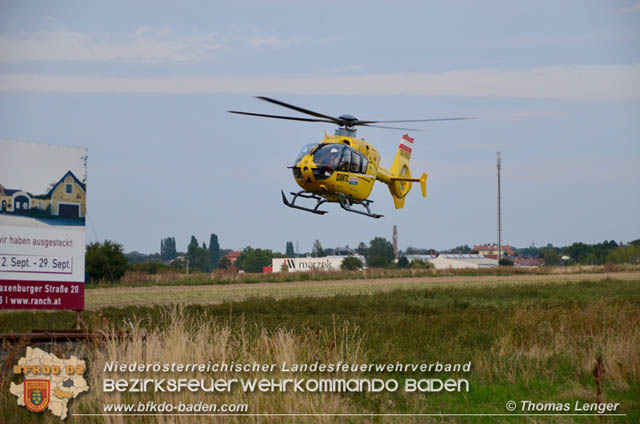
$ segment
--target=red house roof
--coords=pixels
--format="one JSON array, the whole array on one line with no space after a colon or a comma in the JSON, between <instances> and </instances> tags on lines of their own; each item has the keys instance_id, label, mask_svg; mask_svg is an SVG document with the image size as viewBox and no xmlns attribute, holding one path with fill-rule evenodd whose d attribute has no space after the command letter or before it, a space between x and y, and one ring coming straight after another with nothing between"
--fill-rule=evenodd
<instances>
[{"instance_id":1,"label":"red house roof","mask_svg":"<svg viewBox=\"0 0 640 424\"><path fill-rule=\"evenodd\" d=\"M223 256L227 259L232 263L233 263L238 259L242 252L240 251L232 251Z\"/></svg>"},{"instance_id":2,"label":"red house roof","mask_svg":"<svg viewBox=\"0 0 640 424\"><path fill-rule=\"evenodd\" d=\"M499 246L495 245L475 245L473 248L474 251L479 251L477 252L486 251L497 251ZM503 251L510 255L516 254L515 253L515 249L509 245L502 245L501 247Z\"/></svg>"}]
</instances>

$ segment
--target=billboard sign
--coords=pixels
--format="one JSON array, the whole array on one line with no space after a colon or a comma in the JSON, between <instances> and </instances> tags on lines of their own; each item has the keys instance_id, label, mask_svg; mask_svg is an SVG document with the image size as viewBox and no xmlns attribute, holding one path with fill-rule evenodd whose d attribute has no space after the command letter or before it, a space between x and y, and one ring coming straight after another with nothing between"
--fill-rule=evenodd
<instances>
[{"instance_id":1,"label":"billboard sign","mask_svg":"<svg viewBox=\"0 0 640 424\"><path fill-rule=\"evenodd\" d=\"M87 149L81 148L5 140L0 140L0 309L70 309L79 310L84 309L86 188L87 170Z\"/></svg>"},{"instance_id":2,"label":"billboard sign","mask_svg":"<svg viewBox=\"0 0 640 424\"><path fill-rule=\"evenodd\" d=\"M272 258L272 272L279 272L285 269L289 272L329 271L340 271L342 263L347 256L329 256L325 257L320 257L316 258L312 257L286 258ZM357 255L353 255L364 263L365 263L364 257Z\"/></svg>"}]
</instances>

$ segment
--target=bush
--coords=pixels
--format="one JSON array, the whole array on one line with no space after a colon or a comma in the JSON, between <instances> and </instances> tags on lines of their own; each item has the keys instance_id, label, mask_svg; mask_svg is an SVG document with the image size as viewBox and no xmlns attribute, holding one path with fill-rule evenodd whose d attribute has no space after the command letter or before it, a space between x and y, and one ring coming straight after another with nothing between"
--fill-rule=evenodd
<instances>
[{"instance_id":1,"label":"bush","mask_svg":"<svg viewBox=\"0 0 640 424\"><path fill-rule=\"evenodd\" d=\"M505 258L501 258L499 262L499 265L506 266L513 266L513 261L510 260Z\"/></svg>"},{"instance_id":2,"label":"bush","mask_svg":"<svg viewBox=\"0 0 640 424\"><path fill-rule=\"evenodd\" d=\"M162 272L166 272L175 270L175 268L160 262L149 261L151 262L146 262L130 264L128 266L128 271L137 272L142 272L152 274L157 274Z\"/></svg>"},{"instance_id":3,"label":"bush","mask_svg":"<svg viewBox=\"0 0 640 424\"><path fill-rule=\"evenodd\" d=\"M408 260L405 256L401 256L403 257L400 257L397 263L397 267L400 268L409 268L410 266L410 264Z\"/></svg>"},{"instance_id":4,"label":"bush","mask_svg":"<svg viewBox=\"0 0 640 424\"><path fill-rule=\"evenodd\" d=\"M433 264L429 262L425 262L419 259L417 259L411 262L411 268L414 269L430 269L435 268Z\"/></svg>"},{"instance_id":5,"label":"bush","mask_svg":"<svg viewBox=\"0 0 640 424\"><path fill-rule=\"evenodd\" d=\"M362 269L363 265L362 261L358 258L353 256L349 256L342 261L341 268L344 270L351 270Z\"/></svg>"},{"instance_id":6,"label":"bush","mask_svg":"<svg viewBox=\"0 0 640 424\"><path fill-rule=\"evenodd\" d=\"M127 269L128 262L126 257L123 252L123 246L120 244L106 240L104 243L94 242L88 245L85 254L85 266L90 282L96 283L102 281L118 282L124 274Z\"/></svg>"}]
</instances>

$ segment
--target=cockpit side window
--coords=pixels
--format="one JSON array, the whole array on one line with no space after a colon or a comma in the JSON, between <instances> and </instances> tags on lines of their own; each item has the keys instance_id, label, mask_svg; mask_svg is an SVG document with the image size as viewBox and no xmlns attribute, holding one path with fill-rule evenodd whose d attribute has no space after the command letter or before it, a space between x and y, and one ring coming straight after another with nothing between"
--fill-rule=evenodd
<instances>
[{"instance_id":1,"label":"cockpit side window","mask_svg":"<svg viewBox=\"0 0 640 424\"><path fill-rule=\"evenodd\" d=\"M360 173L361 162L361 158L360 154L352 150L351 154L351 158L350 171L353 172Z\"/></svg>"},{"instance_id":2,"label":"cockpit side window","mask_svg":"<svg viewBox=\"0 0 640 424\"><path fill-rule=\"evenodd\" d=\"M368 165L368 159L366 156L362 156L361 169L361 173L365 174L367 173Z\"/></svg>"},{"instance_id":3,"label":"cockpit side window","mask_svg":"<svg viewBox=\"0 0 640 424\"><path fill-rule=\"evenodd\" d=\"M339 170L345 172L349 172L350 170L351 156L351 149L349 148L345 148L340 161Z\"/></svg>"}]
</instances>

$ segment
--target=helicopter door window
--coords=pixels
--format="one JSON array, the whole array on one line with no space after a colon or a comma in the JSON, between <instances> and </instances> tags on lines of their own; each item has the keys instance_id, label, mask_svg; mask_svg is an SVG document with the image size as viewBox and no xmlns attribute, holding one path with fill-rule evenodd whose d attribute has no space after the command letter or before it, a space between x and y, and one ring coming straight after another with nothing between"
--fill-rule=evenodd
<instances>
[{"instance_id":1,"label":"helicopter door window","mask_svg":"<svg viewBox=\"0 0 640 424\"><path fill-rule=\"evenodd\" d=\"M362 158L361 167L361 173L365 174L367 173L368 165L368 160L367 158L363 156Z\"/></svg>"},{"instance_id":2,"label":"helicopter door window","mask_svg":"<svg viewBox=\"0 0 640 424\"><path fill-rule=\"evenodd\" d=\"M351 151L349 148L345 148L340 161L339 170L345 172L349 172L350 168L351 155Z\"/></svg>"},{"instance_id":3,"label":"helicopter door window","mask_svg":"<svg viewBox=\"0 0 640 424\"><path fill-rule=\"evenodd\" d=\"M359 173L360 172L361 162L361 156L357 153L355 151L351 151L351 161L350 168L351 172L355 172Z\"/></svg>"}]
</instances>

